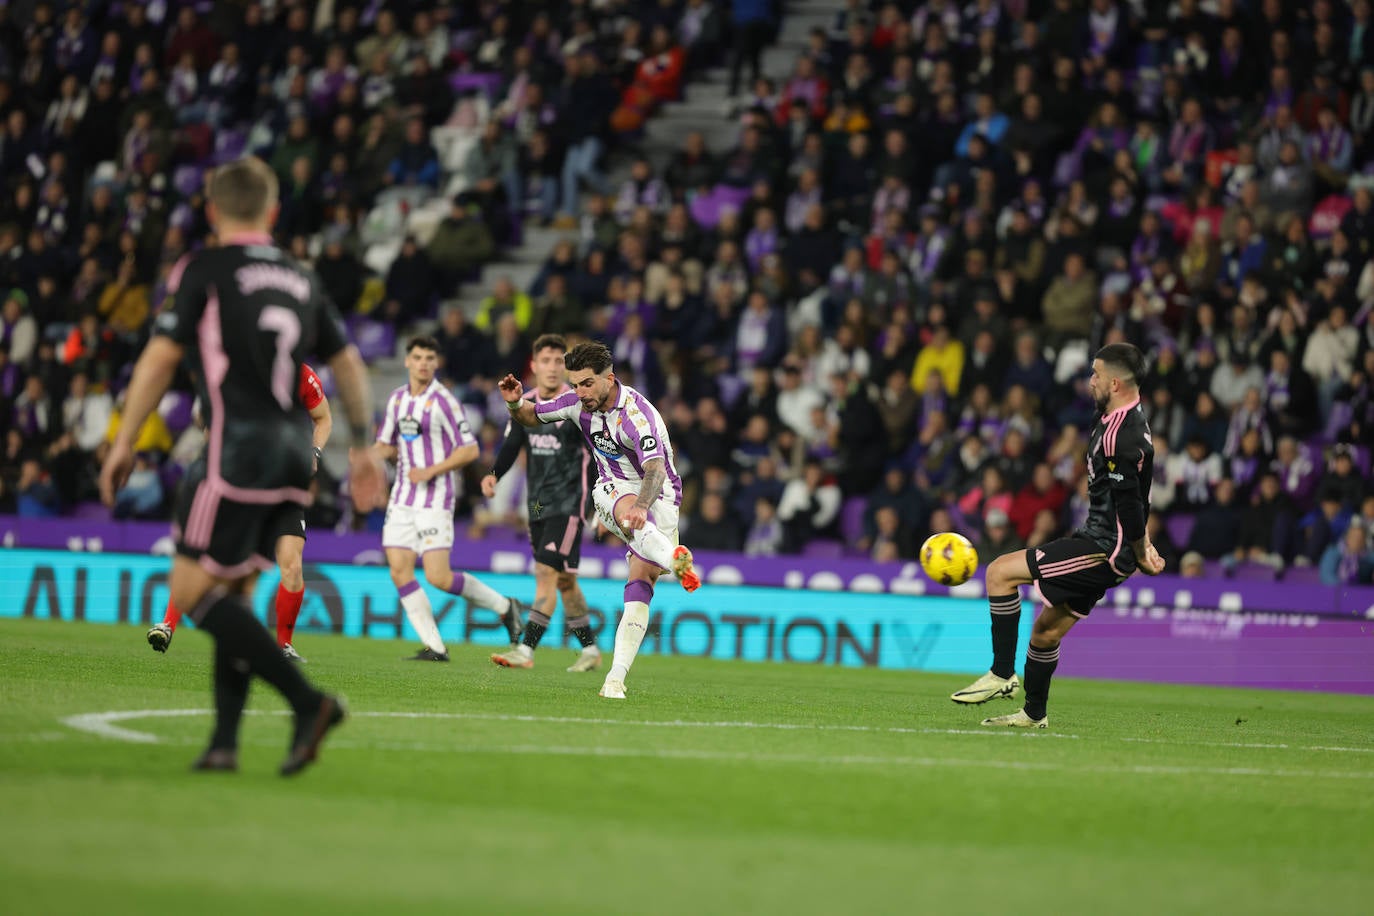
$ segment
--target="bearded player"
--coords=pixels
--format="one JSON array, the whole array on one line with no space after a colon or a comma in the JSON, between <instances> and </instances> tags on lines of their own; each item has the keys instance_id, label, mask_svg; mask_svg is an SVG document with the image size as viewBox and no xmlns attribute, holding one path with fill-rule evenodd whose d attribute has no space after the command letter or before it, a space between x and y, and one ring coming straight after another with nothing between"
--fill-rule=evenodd
<instances>
[{"instance_id":1,"label":"bearded player","mask_svg":"<svg viewBox=\"0 0 1374 916\"><path fill-rule=\"evenodd\" d=\"M624 593L624 611L617 629L613 661L599 694L604 698L625 699L625 680L645 635L655 582L664 571L672 571L687 592L695 591L700 585L690 549L676 543L682 485L673 463L673 451L658 411L639 393L614 377L612 352L600 343L585 343L571 349L564 358L571 390L544 404L525 399L521 381L509 374L498 384L512 418L527 428L568 419L577 422L596 462L599 476L594 490L594 503L601 522L628 545L629 576Z\"/></svg>"},{"instance_id":2,"label":"bearded player","mask_svg":"<svg viewBox=\"0 0 1374 916\"><path fill-rule=\"evenodd\" d=\"M567 625L583 648L568 672L589 672L601 666L601 655L590 626L587 603L577 578L584 519L588 513L590 459L579 424L569 420L557 420L538 433L527 433L524 425L508 422L505 438L492 470L481 480L484 496L493 498L498 480L513 466L521 450L527 450L527 502L530 540L535 562L535 596L521 642L508 651L491 655L494 664L514 668L533 668L534 655L561 594ZM565 380L564 358L569 346L560 335L547 334L534 341L531 364L536 387L523 395L538 408L571 390Z\"/></svg>"},{"instance_id":3,"label":"bearded player","mask_svg":"<svg viewBox=\"0 0 1374 916\"><path fill-rule=\"evenodd\" d=\"M282 513L277 520L280 529L275 539L275 559L279 570L280 580L275 599L276 637L284 657L297 662L305 662L292 645L295 627L304 595L303 554L306 538L305 510L303 506L291 503L289 512ZM309 365L301 364L297 396L307 411L312 423L313 473L318 472L324 448L332 432L332 414L319 377ZM156 652L167 652L182 614L169 599L162 621L148 630L146 639ZM206 460L202 454L196 464Z\"/></svg>"},{"instance_id":4,"label":"bearded player","mask_svg":"<svg viewBox=\"0 0 1374 916\"><path fill-rule=\"evenodd\" d=\"M950 698L961 704L980 704L997 697L1012 698L1020 685L1015 674L1014 661L1021 609L1019 586L1034 583L1045 603L1034 623L1024 667L1024 708L1014 713L982 720L988 726L1047 728L1047 701L1051 679L1058 663L1060 642L1078 621L1088 616L1107 591L1125 581L1136 569L1149 576L1159 575L1165 565L1146 533L1154 451L1149 426L1140 407L1140 382L1147 370L1142 352L1132 344L1118 343L1103 347L1093 360L1089 388L1102 417L1090 436L1088 453L1089 513L1083 527L1064 538L1001 556L988 566L985 577L992 622L993 665L989 672Z\"/></svg>"}]
</instances>

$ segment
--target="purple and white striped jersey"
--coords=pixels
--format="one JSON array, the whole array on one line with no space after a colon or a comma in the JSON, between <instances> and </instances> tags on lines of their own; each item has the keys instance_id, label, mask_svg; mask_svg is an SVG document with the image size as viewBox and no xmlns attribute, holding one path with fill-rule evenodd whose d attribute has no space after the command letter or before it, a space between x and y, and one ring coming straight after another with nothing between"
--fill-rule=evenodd
<instances>
[{"instance_id":1,"label":"purple and white striped jersey","mask_svg":"<svg viewBox=\"0 0 1374 916\"><path fill-rule=\"evenodd\" d=\"M565 419L577 420L597 465L599 481L644 481L642 467L647 460L663 458L667 474L661 497L671 501L674 506L681 505L682 481L675 468L672 448L667 436L666 426L658 412L643 395L626 385L618 383L619 393L616 404L606 411L585 412L576 391L567 391L554 400L536 403L535 412L540 423L550 423Z\"/></svg>"},{"instance_id":2,"label":"purple and white striped jersey","mask_svg":"<svg viewBox=\"0 0 1374 916\"><path fill-rule=\"evenodd\" d=\"M422 484L410 483L407 473L413 468L427 468L442 463L456 448L477 442L458 400L436 379L417 396L411 394L408 384L396 389L388 400L377 441L397 448L397 474L389 499L389 505L424 509L439 508L452 511L456 502L457 484L453 473L441 474Z\"/></svg>"}]
</instances>

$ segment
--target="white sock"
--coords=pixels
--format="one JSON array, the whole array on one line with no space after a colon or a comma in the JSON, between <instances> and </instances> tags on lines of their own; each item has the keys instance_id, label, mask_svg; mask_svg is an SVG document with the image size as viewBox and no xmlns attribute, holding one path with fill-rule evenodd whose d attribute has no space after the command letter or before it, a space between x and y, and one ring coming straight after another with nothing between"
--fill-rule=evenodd
<instances>
[{"instance_id":1,"label":"white sock","mask_svg":"<svg viewBox=\"0 0 1374 916\"><path fill-rule=\"evenodd\" d=\"M631 548L642 557L660 566L666 570L671 570L673 553L676 547L664 533L652 522L646 522L644 527L632 533L630 544Z\"/></svg>"},{"instance_id":2,"label":"white sock","mask_svg":"<svg viewBox=\"0 0 1374 916\"><path fill-rule=\"evenodd\" d=\"M446 654L446 648L440 636L429 599L422 588L400 598L408 619L421 641L434 652Z\"/></svg>"},{"instance_id":3,"label":"white sock","mask_svg":"<svg viewBox=\"0 0 1374 916\"><path fill-rule=\"evenodd\" d=\"M617 628L613 661L607 679L624 681L634 661L645 635L649 618L649 604L637 601L625 602L624 614Z\"/></svg>"},{"instance_id":4,"label":"white sock","mask_svg":"<svg viewBox=\"0 0 1374 916\"><path fill-rule=\"evenodd\" d=\"M506 614L511 606L508 598L500 595L471 574L462 573L462 581L461 596L471 600L478 606L492 610L501 615Z\"/></svg>"},{"instance_id":5,"label":"white sock","mask_svg":"<svg viewBox=\"0 0 1374 916\"><path fill-rule=\"evenodd\" d=\"M517 653L526 658L532 657L533 651L529 646L523 643L521 643L516 646Z\"/></svg>"}]
</instances>

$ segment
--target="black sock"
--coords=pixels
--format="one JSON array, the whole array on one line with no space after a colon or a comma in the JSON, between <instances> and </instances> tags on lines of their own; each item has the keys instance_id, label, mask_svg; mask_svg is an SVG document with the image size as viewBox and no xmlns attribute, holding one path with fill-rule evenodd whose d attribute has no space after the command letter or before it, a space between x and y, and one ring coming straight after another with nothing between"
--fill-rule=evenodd
<instances>
[{"instance_id":1,"label":"black sock","mask_svg":"<svg viewBox=\"0 0 1374 916\"><path fill-rule=\"evenodd\" d=\"M1021 602L1019 590L1005 596L989 596L993 654L992 673L998 677L1009 678L1015 673L1015 656L1021 610Z\"/></svg>"},{"instance_id":2,"label":"black sock","mask_svg":"<svg viewBox=\"0 0 1374 916\"><path fill-rule=\"evenodd\" d=\"M246 600L239 596L223 595L200 614L198 625L216 640L217 651L225 651L231 658L245 660L253 673L261 677L282 693L298 715L308 716L314 713L322 695L305 680L295 664L284 658L274 638L250 612Z\"/></svg>"},{"instance_id":3,"label":"black sock","mask_svg":"<svg viewBox=\"0 0 1374 916\"><path fill-rule=\"evenodd\" d=\"M579 617L568 618L567 629L571 629L579 644L583 644L583 649L596 644L596 634L592 632L591 620L584 614Z\"/></svg>"},{"instance_id":4,"label":"black sock","mask_svg":"<svg viewBox=\"0 0 1374 916\"><path fill-rule=\"evenodd\" d=\"M536 609L532 609L525 627L522 642L532 650L536 649L548 627L550 619L547 615Z\"/></svg>"},{"instance_id":5,"label":"black sock","mask_svg":"<svg viewBox=\"0 0 1374 916\"><path fill-rule=\"evenodd\" d=\"M237 737L242 714L247 700L251 678L250 668L246 661L232 656L221 643L216 643L213 677L216 718L215 726L210 745L212 749L233 750L237 748Z\"/></svg>"},{"instance_id":6,"label":"black sock","mask_svg":"<svg viewBox=\"0 0 1374 916\"><path fill-rule=\"evenodd\" d=\"M1031 718L1037 720L1045 718L1048 694L1051 680L1059 660L1059 646L1047 649L1038 648L1032 645L1028 649L1025 663L1023 688L1025 696L1024 711Z\"/></svg>"}]
</instances>

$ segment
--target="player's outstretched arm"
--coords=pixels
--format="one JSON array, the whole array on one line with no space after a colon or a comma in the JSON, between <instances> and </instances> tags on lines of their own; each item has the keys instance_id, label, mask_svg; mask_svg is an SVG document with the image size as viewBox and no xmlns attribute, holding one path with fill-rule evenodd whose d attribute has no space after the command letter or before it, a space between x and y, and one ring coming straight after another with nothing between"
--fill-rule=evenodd
<instances>
[{"instance_id":1,"label":"player's outstretched arm","mask_svg":"<svg viewBox=\"0 0 1374 916\"><path fill-rule=\"evenodd\" d=\"M533 427L539 424L533 403L523 399L523 385L514 375L508 374L497 384L506 403L512 420L525 427Z\"/></svg>"},{"instance_id":2,"label":"player's outstretched arm","mask_svg":"<svg viewBox=\"0 0 1374 916\"><path fill-rule=\"evenodd\" d=\"M184 348L167 336L156 335L148 343L135 366L128 389L119 429L102 469L99 483L102 501L113 507L115 494L127 480L133 464L133 445L144 423L168 389L184 356Z\"/></svg>"},{"instance_id":3,"label":"player's outstretched arm","mask_svg":"<svg viewBox=\"0 0 1374 916\"><path fill-rule=\"evenodd\" d=\"M369 511L384 504L386 478L380 462L370 448L372 438L371 419L372 394L366 368L355 346L349 345L341 350L328 361L334 373L349 425L350 465L350 488L355 506L361 511Z\"/></svg>"}]
</instances>

